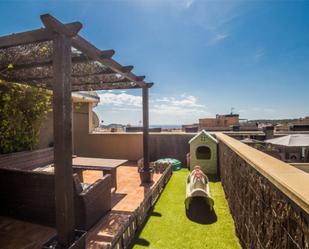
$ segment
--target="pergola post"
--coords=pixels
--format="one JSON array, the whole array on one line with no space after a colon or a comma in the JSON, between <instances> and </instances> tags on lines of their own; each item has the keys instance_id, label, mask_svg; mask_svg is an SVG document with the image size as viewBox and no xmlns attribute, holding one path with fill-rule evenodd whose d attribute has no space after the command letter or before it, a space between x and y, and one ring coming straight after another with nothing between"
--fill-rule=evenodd
<instances>
[{"instance_id":1,"label":"pergola post","mask_svg":"<svg viewBox=\"0 0 309 249\"><path fill-rule=\"evenodd\" d=\"M72 120L71 85L71 38L70 38L63 34L57 34L53 43L53 51L54 55L53 60L53 75L54 79L53 90L54 141L54 157L55 179L56 216L56 224L58 243L62 246L68 246L74 239L74 230L75 226L74 215L73 185L72 174Z\"/></svg>"},{"instance_id":2,"label":"pergola post","mask_svg":"<svg viewBox=\"0 0 309 249\"><path fill-rule=\"evenodd\" d=\"M143 173L144 177L143 178L144 182L149 182L151 181L149 163L149 90L148 85L144 85L142 88L142 93L143 113L143 152L144 164Z\"/></svg>"}]
</instances>

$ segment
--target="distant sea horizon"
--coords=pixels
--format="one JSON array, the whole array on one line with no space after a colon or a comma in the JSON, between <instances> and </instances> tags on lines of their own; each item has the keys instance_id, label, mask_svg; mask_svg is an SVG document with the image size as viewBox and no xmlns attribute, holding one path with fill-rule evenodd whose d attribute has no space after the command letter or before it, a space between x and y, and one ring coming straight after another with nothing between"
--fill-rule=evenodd
<instances>
[{"instance_id":1,"label":"distant sea horizon","mask_svg":"<svg viewBox=\"0 0 309 249\"><path fill-rule=\"evenodd\" d=\"M182 128L182 125L180 124L167 124L169 125L163 124L151 124L150 123L149 128L158 128L169 129L173 129L173 128L175 129ZM115 123L112 123L108 124L101 124L101 126L108 126L113 125L126 126L126 125ZM137 125L138 124L134 125L131 126L135 127L142 126L141 124Z\"/></svg>"},{"instance_id":2,"label":"distant sea horizon","mask_svg":"<svg viewBox=\"0 0 309 249\"><path fill-rule=\"evenodd\" d=\"M158 124L154 125L149 125L150 128L161 128L165 129L182 128L182 125L173 124L167 125L162 124L160 125L161 124Z\"/></svg>"}]
</instances>

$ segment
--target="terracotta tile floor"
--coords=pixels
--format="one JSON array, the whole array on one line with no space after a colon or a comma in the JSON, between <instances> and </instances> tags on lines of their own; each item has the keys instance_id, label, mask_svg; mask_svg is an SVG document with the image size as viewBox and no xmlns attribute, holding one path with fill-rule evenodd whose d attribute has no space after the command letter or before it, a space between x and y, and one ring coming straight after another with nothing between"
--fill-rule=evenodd
<instances>
[{"instance_id":1,"label":"terracotta tile floor","mask_svg":"<svg viewBox=\"0 0 309 249\"><path fill-rule=\"evenodd\" d=\"M118 168L117 173L118 187L116 193L112 197L113 206L112 211L101 219L89 232L87 238L87 248L95 249L100 248L112 241L113 237L123 229L125 223L133 212L137 209L143 200L146 193L151 189L150 185L145 187L140 185L140 180L136 165L129 163ZM102 174L99 172L84 171L84 182L90 182L95 181ZM154 174L154 183L160 180L161 174Z\"/></svg>"}]
</instances>

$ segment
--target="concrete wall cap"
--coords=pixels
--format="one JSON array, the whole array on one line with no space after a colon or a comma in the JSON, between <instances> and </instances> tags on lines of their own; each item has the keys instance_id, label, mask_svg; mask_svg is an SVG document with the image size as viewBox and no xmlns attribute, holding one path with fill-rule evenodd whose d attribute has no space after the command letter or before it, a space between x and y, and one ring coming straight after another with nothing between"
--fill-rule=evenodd
<instances>
[{"instance_id":1,"label":"concrete wall cap","mask_svg":"<svg viewBox=\"0 0 309 249\"><path fill-rule=\"evenodd\" d=\"M309 190L308 186L309 180L309 174L286 163L280 160L270 156L239 141L222 133L215 133L218 140L226 145L236 153L249 164L265 177L272 183L281 191L301 208L307 213L309 214Z\"/></svg>"}]
</instances>

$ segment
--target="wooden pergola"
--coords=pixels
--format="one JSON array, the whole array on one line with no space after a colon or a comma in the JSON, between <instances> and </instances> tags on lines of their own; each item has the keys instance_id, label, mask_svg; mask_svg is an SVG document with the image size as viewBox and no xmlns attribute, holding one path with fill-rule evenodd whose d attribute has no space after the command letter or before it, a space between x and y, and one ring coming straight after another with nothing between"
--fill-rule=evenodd
<instances>
[{"instance_id":1,"label":"wooden pergola","mask_svg":"<svg viewBox=\"0 0 309 249\"><path fill-rule=\"evenodd\" d=\"M69 245L74 239L74 229L75 231L73 196L72 171L72 108L71 91L87 91L117 89L132 89L141 88L143 99L143 138L144 170L149 173L148 130L149 126L148 115L148 92L153 83L145 83L145 76L137 76L132 73L133 66L122 66L112 58L114 50L101 50L97 48L78 34L82 27L80 22L64 24L49 14L41 15L41 20L46 27L39 29L0 37L0 81L4 82L19 83L53 90L54 141L55 192L56 198L56 224L58 243L63 246Z\"/></svg>"}]
</instances>

